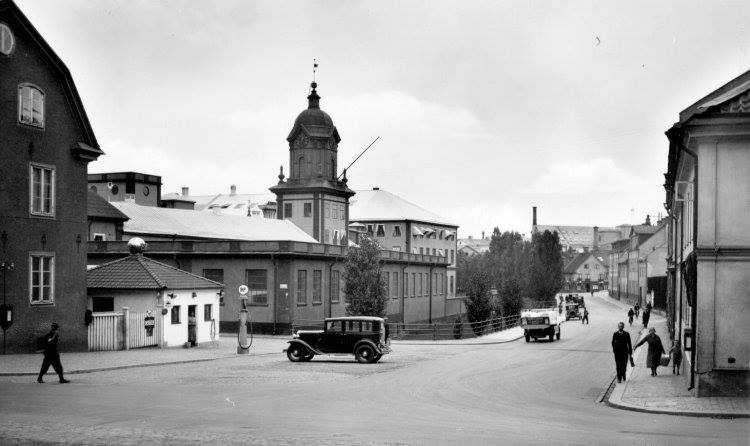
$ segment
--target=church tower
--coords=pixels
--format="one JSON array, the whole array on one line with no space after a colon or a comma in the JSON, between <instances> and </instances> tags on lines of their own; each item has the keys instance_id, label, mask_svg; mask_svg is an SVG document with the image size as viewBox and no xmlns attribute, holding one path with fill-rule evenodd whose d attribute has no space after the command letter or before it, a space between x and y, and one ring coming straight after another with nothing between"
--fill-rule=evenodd
<instances>
[{"instance_id":1,"label":"church tower","mask_svg":"<svg viewBox=\"0 0 750 446\"><path fill-rule=\"evenodd\" d=\"M347 187L346 171L339 180L337 155L340 136L330 116L320 109L320 97L316 91L317 83L312 81L311 91L308 97L308 107L299 114L287 139L289 146L289 177L285 178L282 165L278 184L269 189L277 196L277 218L290 220L321 243L330 244L345 244L349 217L349 199L356 193Z\"/></svg>"}]
</instances>

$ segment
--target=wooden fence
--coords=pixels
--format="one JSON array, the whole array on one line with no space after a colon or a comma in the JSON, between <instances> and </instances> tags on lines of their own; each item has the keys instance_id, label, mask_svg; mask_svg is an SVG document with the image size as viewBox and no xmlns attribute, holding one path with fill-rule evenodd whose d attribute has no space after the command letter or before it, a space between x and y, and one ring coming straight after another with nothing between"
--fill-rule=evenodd
<instances>
[{"instance_id":1,"label":"wooden fence","mask_svg":"<svg viewBox=\"0 0 750 446\"><path fill-rule=\"evenodd\" d=\"M131 312L126 308L121 312L93 313L92 321L88 328L88 351L110 351L161 345L162 317L153 317L153 328L150 335L146 329L146 313Z\"/></svg>"}]
</instances>

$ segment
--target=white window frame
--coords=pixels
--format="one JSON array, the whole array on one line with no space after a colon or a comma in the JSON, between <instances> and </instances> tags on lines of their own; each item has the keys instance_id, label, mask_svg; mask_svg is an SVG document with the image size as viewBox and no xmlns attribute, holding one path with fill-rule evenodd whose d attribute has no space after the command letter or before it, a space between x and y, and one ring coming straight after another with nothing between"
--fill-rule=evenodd
<instances>
[{"instance_id":1,"label":"white window frame","mask_svg":"<svg viewBox=\"0 0 750 446\"><path fill-rule=\"evenodd\" d=\"M29 293L28 297L31 305L53 305L55 301L55 253L46 251L31 251L29 254L29 267L28 272ZM50 288L49 299L45 300L42 298L43 293L42 291L45 284L43 282L43 271L39 270L39 300L33 300L33 283L34 261L35 258L50 258Z\"/></svg>"},{"instance_id":2,"label":"white window frame","mask_svg":"<svg viewBox=\"0 0 750 446\"><path fill-rule=\"evenodd\" d=\"M376 237L385 237L385 225L383 224L377 224L376 227L376 234L375 232Z\"/></svg>"},{"instance_id":3,"label":"white window frame","mask_svg":"<svg viewBox=\"0 0 750 446\"><path fill-rule=\"evenodd\" d=\"M107 240L106 233L93 233L92 241L97 241L96 239L97 237L101 237L101 240L97 240L100 241L105 241Z\"/></svg>"},{"instance_id":4,"label":"white window frame","mask_svg":"<svg viewBox=\"0 0 750 446\"><path fill-rule=\"evenodd\" d=\"M15 38L10 28L7 24L0 22L0 53L9 56L13 51L15 47ZM9 41L9 46L6 52L5 47Z\"/></svg>"},{"instance_id":5,"label":"white window frame","mask_svg":"<svg viewBox=\"0 0 750 446\"><path fill-rule=\"evenodd\" d=\"M394 225L393 236L394 237L401 237L401 226L399 225Z\"/></svg>"},{"instance_id":6,"label":"white window frame","mask_svg":"<svg viewBox=\"0 0 750 446\"><path fill-rule=\"evenodd\" d=\"M25 125L41 128L45 128L45 94L43 90L34 84L28 83L21 83L18 87L18 122ZM41 107L40 112L41 118L41 122L37 123L33 123L34 105L34 97L33 92L37 91L41 96ZM23 90L26 88L30 89L29 99L31 103L29 108L30 114L27 121L23 115Z\"/></svg>"},{"instance_id":7,"label":"white window frame","mask_svg":"<svg viewBox=\"0 0 750 446\"><path fill-rule=\"evenodd\" d=\"M55 166L38 163L29 163L29 211L30 215L48 217L55 217L56 211L56 170ZM38 169L36 168L43 170L50 170L51 174L50 179L51 183L50 194L50 212L38 211L34 211L34 169ZM40 197L41 202L41 206L43 209L44 188L44 183L42 183L41 188L42 197Z\"/></svg>"}]
</instances>

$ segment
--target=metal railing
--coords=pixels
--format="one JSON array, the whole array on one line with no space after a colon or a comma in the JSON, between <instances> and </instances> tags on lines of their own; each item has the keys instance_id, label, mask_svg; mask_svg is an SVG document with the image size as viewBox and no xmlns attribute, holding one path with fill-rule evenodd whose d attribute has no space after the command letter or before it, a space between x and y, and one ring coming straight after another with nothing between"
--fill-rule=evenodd
<instances>
[{"instance_id":1,"label":"metal railing","mask_svg":"<svg viewBox=\"0 0 750 446\"><path fill-rule=\"evenodd\" d=\"M519 325L520 319L519 315L505 316L471 323L462 315L460 325L450 321L427 323L411 323L389 322L389 335L392 340L441 340L474 338L515 327ZM298 319L292 321L291 328L292 334L298 330L323 330L323 321Z\"/></svg>"}]
</instances>

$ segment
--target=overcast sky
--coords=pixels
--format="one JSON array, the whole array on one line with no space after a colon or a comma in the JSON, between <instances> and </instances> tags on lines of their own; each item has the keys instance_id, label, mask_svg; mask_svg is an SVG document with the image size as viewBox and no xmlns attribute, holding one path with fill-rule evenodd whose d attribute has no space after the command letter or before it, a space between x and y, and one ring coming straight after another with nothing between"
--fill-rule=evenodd
<instances>
[{"instance_id":1,"label":"overcast sky","mask_svg":"<svg viewBox=\"0 0 750 446\"><path fill-rule=\"evenodd\" d=\"M319 61L318 82L322 108L331 115L340 133L339 164L345 166L377 135L379 142L349 171L350 186L356 190L378 186L437 213L460 225L460 236L476 235L496 227L530 233L532 205L539 206L539 224L612 225L641 222L647 214L663 213L664 192L662 186L668 146L664 131L676 121L680 110L750 68L750 2L661 1L575 2L551 1L356 2L198 1L16 0L24 12L71 70L105 157L89 165L89 172L136 171L162 176L164 194L189 185L192 194L228 193L230 184L236 184L240 193L264 192L276 182L280 164L288 171L287 135L297 114L306 107L313 57Z\"/></svg>"}]
</instances>

